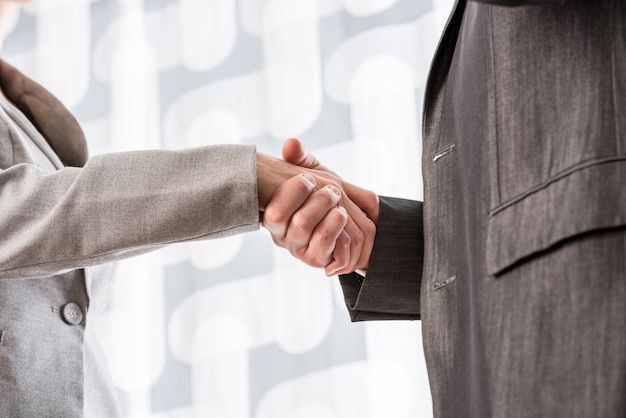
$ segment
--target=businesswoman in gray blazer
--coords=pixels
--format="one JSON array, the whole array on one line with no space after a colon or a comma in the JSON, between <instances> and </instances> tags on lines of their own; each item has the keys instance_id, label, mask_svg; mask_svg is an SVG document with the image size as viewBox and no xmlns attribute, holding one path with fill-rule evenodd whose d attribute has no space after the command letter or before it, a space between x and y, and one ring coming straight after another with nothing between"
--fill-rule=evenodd
<instances>
[{"instance_id":1,"label":"businesswoman in gray blazer","mask_svg":"<svg viewBox=\"0 0 626 418\"><path fill-rule=\"evenodd\" d=\"M622 0L458 0L434 58L425 93L423 135L424 203L383 197L378 204L354 197L378 224L367 272L340 277L349 313L354 321L378 319L421 319L435 417L626 417L626 3ZM317 162L303 153L296 142L285 148L285 158L314 167ZM278 241L289 230L287 221L265 223Z\"/></svg>"},{"instance_id":2,"label":"businesswoman in gray blazer","mask_svg":"<svg viewBox=\"0 0 626 418\"><path fill-rule=\"evenodd\" d=\"M307 216L310 226L303 233L313 240L309 250L302 253L319 265L351 272L374 233L374 224L341 193L342 184L337 177L317 170L307 170L255 152L254 146L225 145L174 151L142 151L98 156L88 160L85 140L76 119L49 92L0 59L0 264L0 416L13 418L54 417L113 417L119 415L113 389L89 325L92 312L105 304L111 281L109 262L177 242L222 237L258 229L260 212L267 206L279 212L282 206L291 207L288 199L269 200L277 187L288 197L295 191L315 192L309 202L313 209ZM0 0L0 23L18 2Z\"/></svg>"}]
</instances>

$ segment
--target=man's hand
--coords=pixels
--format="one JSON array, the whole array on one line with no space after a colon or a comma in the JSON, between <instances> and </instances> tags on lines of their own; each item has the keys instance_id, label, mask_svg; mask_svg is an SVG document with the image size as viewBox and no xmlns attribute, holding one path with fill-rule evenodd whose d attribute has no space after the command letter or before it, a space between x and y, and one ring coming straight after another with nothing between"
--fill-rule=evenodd
<instances>
[{"instance_id":1,"label":"man's hand","mask_svg":"<svg viewBox=\"0 0 626 418\"><path fill-rule=\"evenodd\" d=\"M345 182L337 175L319 163L313 155L305 152L299 141L292 139L285 142L283 149L283 157L286 161L297 165L307 173L282 182L275 190L266 204L262 206L262 190L259 191L259 205L266 210L263 214L263 224L267 228L276 244L289 250L294 256L308 264L317 267L324 267L327 275L350 273L356 269L366 269L372 249L378 217L378 198L375 194ZM262 174L273 173L270 177L277 181L278 169L281 165L271 161L269 165L261 160L261 168L257 167L260 185L273 183L263 181ZM283 175L293 174L294 165L288 168L281 167Z\"/></svg>"},{"instance_id":2,"label":"man's hand","mask_svg":"<svg viewBox=\"0 0 626 418\"><path fill-rule=\"evenodd\" d=\"M377 225L379 216L379 203L377 195L372 192L353 185L344 181L330 169L321 164L313 154L307 152L301 143L298 139L292 138L285 141L283 145L282 152L283 160L299 166L304 167L331 174L340 182L347 193L350 200L363 210L372 221Z\"/></svg>"},{"instance_id":3,"label":"man's hand","mask_svg":"<svg viewBox=\"0 0 626 418\"><path fill-rule=\"evenodd\" d=\"M287 181L276 190L263 215L263 224L269 231L275 244L289 250L293 256L314 267L325 268L328 273L347 266L350 261L350 251L351 237L343 230L348 221L348 214L344 207L340 206L341 191L336 187L331 185L325 186L316 190L315 178L309 174L303 174Z\"/></svg>"}]
</instances>

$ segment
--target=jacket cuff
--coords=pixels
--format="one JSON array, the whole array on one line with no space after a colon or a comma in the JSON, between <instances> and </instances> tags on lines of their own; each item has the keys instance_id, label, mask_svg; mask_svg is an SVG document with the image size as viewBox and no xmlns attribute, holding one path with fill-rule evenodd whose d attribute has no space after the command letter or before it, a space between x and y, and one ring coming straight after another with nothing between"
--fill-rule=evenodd
<instances>
[{"instance_id":1,"label":"jacket cuff","mask_svg":"<svg viewBox=\"0 0 626 418\"><path fill-rule=\"evenodd\" d=\"M366 277L354 273L340 276L340 282L352 321L402 319L420 319L420 289L423 265L423 230L422 203L403 199L389 198L380 196L380 216L373 248Z\"/></svg>"}]
</instances>

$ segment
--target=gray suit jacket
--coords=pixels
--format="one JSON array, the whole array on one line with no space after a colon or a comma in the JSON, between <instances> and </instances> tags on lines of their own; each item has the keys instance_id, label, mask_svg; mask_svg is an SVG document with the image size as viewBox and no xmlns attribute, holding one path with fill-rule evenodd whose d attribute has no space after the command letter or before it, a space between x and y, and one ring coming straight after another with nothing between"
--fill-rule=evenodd
<instances>
[{"instance_id":1,"label":"gray suit jacket","mask_svg":"<svg viewBox=\"0 0 626 418\"><path fill-rule=\"evenodd\" d=\"M458 1L434 58L425 96L423 153L424 203L382 197L379 225L367 277L345 276L340 278L352 320L422 318L423 338L436 417L623 417L626 406L626 170L626 3L621 0L571 0L542 6L509 7ZM481 2L513 5L541 3L506 0Z\"/></svg>"},{"instance_id":2,"label":"gray suit jacket","mask_svg":"<svg viewBox=\"0 0 626 418\"><path fill-rule=\"evenodd\" d=\"M0 61L0 83L5 94L33 122L21 133L8 115L0 109L0 358L0 415L13 417L117 416L114 393L99 359L89 324L92 312L104 306L111 279L105 268L96 266L177 242L221 237L258 229L258 207L256 185L255 151L253 146L218 146L177 151L145 151L102 155L87 160L86 145L78 123L54 97L6 63ZM49 172L36 167L25 143L24 132L38 145L58 170Z\"/></svg>"}]
</instances>

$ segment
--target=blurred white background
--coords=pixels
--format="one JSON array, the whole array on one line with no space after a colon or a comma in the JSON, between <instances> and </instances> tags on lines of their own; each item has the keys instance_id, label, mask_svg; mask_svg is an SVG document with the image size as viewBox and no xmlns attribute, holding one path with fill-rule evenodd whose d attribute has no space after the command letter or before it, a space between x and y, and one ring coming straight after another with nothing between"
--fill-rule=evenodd
<instances>
[{"instance_id":1,"label":"blurred white background","mask_svg":"<svg viewBox=\"0 0 626 418\"><path fill-rule=\"evenodd\" d=\"M421 199L421 99L431 58L453 0L40 0L23 8L10 25L2 57L53 92L76 114L87 135L91 154L150 148L178 148L221 143L253 143L263 152L278 155L284 138L300 137L321 161L349 180L384 195ZM94 327L109 359L111 371L126 417L307 418L418 418L432 416L419 322L350 323L336 278L331 278L292 259L286 251L274 247L265 231L227 239L175 246L120 263L112 301Z\"/></svg>"}]
</instances>

